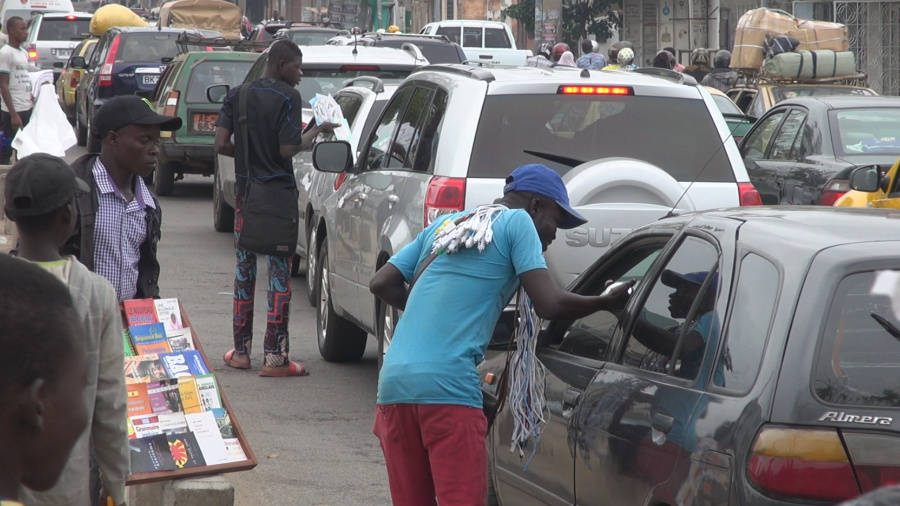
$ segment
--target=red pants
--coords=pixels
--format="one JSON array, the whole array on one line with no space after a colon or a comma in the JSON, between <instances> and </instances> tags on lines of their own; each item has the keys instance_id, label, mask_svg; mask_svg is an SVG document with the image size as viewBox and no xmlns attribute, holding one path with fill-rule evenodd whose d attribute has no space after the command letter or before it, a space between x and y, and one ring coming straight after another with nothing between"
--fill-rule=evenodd
<instances>
[{"instance_id":1,"label":"red pants","mask_svg":"<svg viewBox=\"0 0 900 506\"><path fill-rule=\"evenodd\" d=\"M377 405L373 433L379 438L386 462L393 505L398 506L474 506L484 505L487 491L487 455L486 444L487 422L482 409L458 405L434 404L392 404Z\"/></svg>"}]
</instances>

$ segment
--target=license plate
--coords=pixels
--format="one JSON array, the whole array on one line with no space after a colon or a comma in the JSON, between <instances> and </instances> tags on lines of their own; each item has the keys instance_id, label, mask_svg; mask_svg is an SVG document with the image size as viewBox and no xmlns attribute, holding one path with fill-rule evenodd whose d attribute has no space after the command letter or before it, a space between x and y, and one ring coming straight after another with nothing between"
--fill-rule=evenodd
<instances>
[{"instance_id":1,"label":"license plate","mask_svg":"<svg viewBox=\"0 0 900 506\"><path fill-rule=\"evenodd\" d=\"M142 83L146 85L155 85L159 79L159 75L143 75L142 78Z\"/></svg>"},{"instance_id":2,"label":"license plate","mask_svg":"<svg viewBox=\"0 0 900 506\"><path fill-rule=\"evenodd\" d=\"M60 58L67 58L71 56L72 50L68 49L56 49L55 51L55 55Z\"/></svg>"},{"instance_id":3,"label":"license plate","mask_svg":"<svg viewBox=\"0 0 900 506\"><path fill-rule=\"evenodd\" d=\"M206 114L195 113L192 117L193 130L199 132L210 133L215 132L215 124L218 116L216 113Z\"/></svg>"}]
</instances>

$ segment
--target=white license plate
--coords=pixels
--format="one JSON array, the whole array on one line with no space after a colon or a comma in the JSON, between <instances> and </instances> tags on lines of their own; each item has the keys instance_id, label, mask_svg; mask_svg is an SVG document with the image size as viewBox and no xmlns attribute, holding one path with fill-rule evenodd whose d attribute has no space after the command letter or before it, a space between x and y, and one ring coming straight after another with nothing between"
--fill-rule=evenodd
<instances>
[{"instance_id":1,"label":"white license plate","mask_svg":"<svg viewBox=\"0 0 900 506\"><path fill-rule=\"evenodd\" d=\"M159 75L143 75L142 78L142 83L144 84L151 85L155 85L159 79Z\"/></svg>"},{"instance_id":2,"label":"white license plate","mask_svg":"<svg viewBox=\"0 0 900 506\"><path fill-rule=\"evenodd\" d=\"M56 52L56 56L60 58L67 58L71 56L72 50L68 49L57 49Z\"/></svg>"}]
</instances>

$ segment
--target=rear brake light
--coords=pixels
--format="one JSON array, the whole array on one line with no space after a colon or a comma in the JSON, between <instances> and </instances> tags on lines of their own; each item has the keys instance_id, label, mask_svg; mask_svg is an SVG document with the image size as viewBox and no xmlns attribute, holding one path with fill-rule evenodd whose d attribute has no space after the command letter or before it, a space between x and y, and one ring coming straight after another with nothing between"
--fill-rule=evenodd
<instances>
[{"instance_id":1,"label":"rear brake light","mask_svg":"<svg viewBox=\"0 0 900 506\"><path fill-rule=\"evenodd\" d=\"M740 206L753 206L762 205L760 194L753 185L752 183L738 183L739 198Z\"/></svg>"},{"instance_id":2,"label":"rear brake light","mask_svg":"<svg viewBox=\"0 0 900 506\"><path fill-rule=\"evenodd\" d=\"M465 204L465 190L466 182L465 178L434 177L430 180L426 190L424 206L424 226L427 226L440 216L446 214L462 211Z\"/></svg>"},{"instance_id":3,"label":"rear brake light","mask_svg":"<svg viewBox=\"0 0 900 506\"><path fill-rule=\"evenodd\" d=\"M336 178L334 182L334 190L337 191L339 190L345 180L346 180L347 174L346 172L340 172L342 173L338 173Z\"/></svg>"},{"instance_id":4,"label":"rear brake light","mask_svg":"<svg viewBox=\"0 0 900 506\"><path fill-rule=\"evenodd\" d=\"M27 56L29 60L34 61L37 59L38 54L34 45L30 45L27 50Z\"/></svg>"},{"instance_id":5,"label":"rear brake light","mask_svg":"<svg viewBox=\"0 0 900 506\"><path fill-rule=\"evenodd\" d=\"M900 484L900 438L890 436L849 432L843 431L843 435L861 491L865 493L883 486Z\"/></svg>"},{"instance_id":6,"label":"rear brake light","mask_svg":"<svg viewBox=\"0 0 900 506\"><path fill-rule=\"evenodd\" d=\"M782 498L837 502L858 496L860 492L851 465L836 429L803 429L764 427L759 432L754 443L747 470L750 481L766 495Z\"/></svg>"},{"instance_id":7,"label":"rear brake light","mask_svg":"<svg viewBox=\"0 0 900 506\"><path fill-rule=\"evenodd\" d=\"M379 71L381 67L372 65L345 65L340 68L341 71Z\"/></svg>"},{"instance_id":8,"label":"rear brake light","mask_svg":"<svg viewBox=\"0 0 900 506\"><path fill-rule=\"evenodd\" d=\"M73 15L69 15L65 17L67 18L65 19L70 20L76 20L77 18L77 17Z\"/></svg>"},{"instance_id":9,"label":"rear brake light","mask_svg":"<svg viewBox=\"0 0 900 506\"><path fill-rule=\"evenodd\" d=\"M177 109L180 92L172 90L168 94L164 106L162 114L166 116L177 116ZM174 137L175 132L169 131L160 132L161 137Z\"/></svg>"},{"instance_id":10,"label":"rear brake light","mask_svg":"<svg viewBox=\"0 0 900 506\"><path fill-rule=\"evenodd\" d=\"M590 86L578 85L563 85L559 87L557 94L596 95L633 95L633 89L629 87Z\"/></svg>"},{"instance_id":11,"label":"rear brake light","mask_svg":"<svg viewBox=\"0 0 900 506\"><path fill-rule=\"evenodd\" d=\"M849 181L842 179L831 179L825 185L819 199L819 205L826 206L831 206L842 196L850 190Z\"/></svg>"},{"instance_id":12,"label":"rear brake light","mask_svg":"<svg viewBox=\"0 0 900 506\"><path fill-rule=\"evenodd\" d=\"M98 86L112 86L113 82L112 71L121 37L119 34L112 41L105 61L100 70L98 78Z\"/></svg>"}]
</instances>

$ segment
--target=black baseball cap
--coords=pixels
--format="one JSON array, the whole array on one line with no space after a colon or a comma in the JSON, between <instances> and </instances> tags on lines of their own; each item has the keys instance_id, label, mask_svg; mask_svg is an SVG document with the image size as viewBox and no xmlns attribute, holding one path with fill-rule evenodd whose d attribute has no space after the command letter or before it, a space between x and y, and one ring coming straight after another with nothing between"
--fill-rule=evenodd
<instances>
[{"instance_id":1,"label":"black baseball cap","mask_svg":"<svg viewBox=\"0 0 900 506\"><path fill-rule=\"evenodd\" d=\"M149 100L133 95L120 95L107 100L93 116L91 135L96 138L105 138L109 132L115 131L129 125L144 125L149 126L158 125L164 131L174 131L180 129L183 121L178 117L161 115L156 112Z\"/></svg>"},{"instance_id":2,"label":"black baseball cap","mask_svg":"<svg viewBox=\"0 0 900 506\"><path fill-rule=\"evenodd\" d=\"M5 196L5 210L7 215L12 218L35 216L41 216L61 208L72 200L78 190L90 191L88 185L76 176L74 172L63 159L46 153L38 153L24 157L12 166L7 176Z\"/></svg>"}]
</instances>

